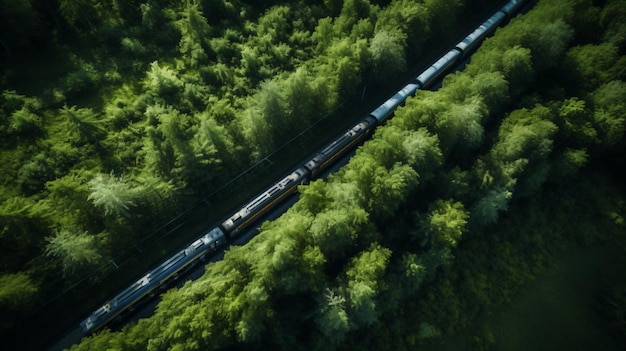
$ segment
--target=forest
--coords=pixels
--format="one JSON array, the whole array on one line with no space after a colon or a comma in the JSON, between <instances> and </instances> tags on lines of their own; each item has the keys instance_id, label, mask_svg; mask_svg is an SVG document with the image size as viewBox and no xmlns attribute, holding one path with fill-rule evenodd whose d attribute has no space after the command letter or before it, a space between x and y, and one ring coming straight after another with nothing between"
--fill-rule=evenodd
<instances>
[{"instance_id":1,"label":"forest","mask_svg":"<svg viewBox=\"0 0 626 351\"><path fill-rule=\"evenodd\" d=\"M601 253L609 263L593 283L593 306L610 345L626 345L626 293L624 161L626 101L626 4L623 0L539 0L528 13L518 16L484 43L464 69L447 76L437 91L420 91L365 143L347 165L327 178L299 187L300 200L280 218L262 224L258 236L245 246L229 248L223 260L207 265L204 277L164 294L154 315L115 331L105 329L85 339L71 350L346 349L440 350L447 349L496 350L504 344L490 320L517 301L521 293L537 279L554 271L559 258L574 249ZM176 1L0 0L0 163L0 332L4 334L58 291L72 285L173 216L283 145L288 139L342 103L364 92L387 94L390 82L402 80L436 43L455 34L455 25L503 4L499 1L457 0L352 0L243 2L234 0Z\"/></svg>"}]
</instances>

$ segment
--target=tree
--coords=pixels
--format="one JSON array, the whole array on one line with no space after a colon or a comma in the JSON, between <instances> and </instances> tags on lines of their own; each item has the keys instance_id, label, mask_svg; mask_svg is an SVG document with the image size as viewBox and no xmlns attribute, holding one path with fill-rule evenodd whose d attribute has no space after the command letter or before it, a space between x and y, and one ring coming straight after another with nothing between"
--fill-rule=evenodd
<instances>
[{"instance_id":1,"label":"tree","mask_svg":"<svg viewBox=\"0 0 626 351\"><path fill-rule=\"evenodd\" d=\"M394 117L390 122L405 130L414 130L417 128L426 128L431 134L436 135L437 131L436 125L439 115L443 113L449 106L450 102L435 95L432 91L424 90L418 90L414 98L407 99L406 104L395 111Z\"/></svg>"},{"instance_id":2,"label":"tree","mask_svg":"<svg viewBox=\"0 0 626 351\"><path fill-rule=\"evenodd\" d=\"M289 40L289 35L293 30L291 23L293 17L292 10L290 7L283 5L275 6L270 8L259 18L257 28L256 26L257 34L260 37L269 36L272 42L277 43L287 43Z\"/></svg>"},{"instance_id":3,"label":"tree","mask_svg":"<svg viewBox=\"0 0 626 351\"><path fill-rule=\"evenodd\" d=\"M332 95L328 90L325 82L302 68L299 68L284 81L283 85L285 106L288 119L302 125L308 125L325 113L333 100ZM295 132L294 127L288 129Z\"/></svg>"},{"instance_id":4,"label":"tree","mask_svg":"<svg viewBox=\"0 0 626 351\"><path fill-rule=\"evenodd\" d=\"M379 12L376 24L377 30L390 31L398 31L406 37L407 47L411 48L407 54L410 58L419 57L422 51L422 47L424 43L430 35L429 11L423 3L406 0L400 1L394 1Z\"/></svg>"},{"instance_id":5,"label":"tree","mask_svg":"<svg viewBox=\"0 0 626 351\"><path fill-rule=\"evenodd\" d=\"M462 146L463 149L470 150L474 149L482 144L484 131L482 125L483 117L486 113L483 106L478 99L472 99L460 104L453 104L448 106L447 110L440 114L436 122L437 134L439 138L441 148L444 155L449 154L458 146Z\"/></svg>"},{"instance_id":6,"label":"tree","mask_svg":"<svg viewBox=\"0 0 626 351\"><path fill-rule=\"evenodd\" d=\"M396 163L388 172L381 167L377 168L373 176L371 184L371 195L367 209L371 213L375 214L377 218L387 218L396 212L409 194L416 188L419 183L419 177L413 168L407 165Z\"/></svg>"},{"instance_id":7,"label":"tree","mask_svg":"<svg viewBox=\"0 0 626 351\"><path fill-rule=\"evenodd\" d=\"M623 0L618 0L616 1L610 1L606 3L601 12L600 17L600 23L605 29L604 37L606 38L606 41L623 48L626 43L626 23L623 21L626 16L626 9Z\"/></svg>"},{"instance_id":8,"label":"tree","mask_svg":"<svg viewBox=\"0 0 626 351\"><path fill-rule=\"evenodd\" d=\"M80 223L88 223L93 222L93 218L89 216L93 214L88 203L89 189L87 183L87 176L86 172L76 171L72 171L66 175L47 182L45 186L49 194L45 201L49 209L56 214L52 216L62 227L71 226Z\"/></svg>"},{"instance_id":9,"label":"tree","mask_svg":"<svg viewBox=\"0 0 626 351\"><path fill-rule=\"evenodd\" d=\"M323 53L330 45L333 41L334 36L333 25L333 19L330 17L326 17L318 20L318 23L314 31L311 36L314 43L316 43L316 52L319 54Z\"/></svg>"},{"instance_id":10,"label":"tree","mask_svg":"<svg viewBox=\"0 0 626 351\"><path fill-rule=\"evenodd\" d=\"M326 85L330 91L335 91L339 98L345 98L354 95L356 89L361 80L361 74L368 70L371 55L367 46L367 41L361 39L354 42L348 38L344 38L340 40L333 40L328 46L324 55L320 57L323 62L319 70L326 81ZM338 97L333 94L326 94L331 102ZM333 104L329 102L329 106Z\"/></svg>"},{"instance_id":11,"label":"tree","mask_svg":"<svg viewBox=\"0 0 626 351\"><path fill-rule=\"evenodd\" d=\"M164 20L158 1L154 0L149 0L146 2L141 4L139 8L141 13L141 22L144 28L148 30L152 30L157 27L158 24Z\"/></svg>"},{"instance_id":12,"label":"tree","mask_svg":"<svg viewBox=\"0 0 626 351\"><path fill-rule=\"evenodd\" d=\"M211 28L199 8L198 4L188 1L187 4L181 14L181 18L177 22L177 26L181 33L181 37L179 45L179 50L185 57L189 66L195 68L201 63L206 61L208 57L207 53L208 49L208 39L210 36Z\"/></svg>"},{"instance_id":13,"label":"tree","mask_svg":"<svg viewBox=\"0 0 626 351\"><path fill-rule=\"evenodd\" d=\"M626 118L624 118L624 112L626 108L626 84L621 81L612 81L604 84L593 93L592 96L595 107L594 114L594 121L597 126L597 130L601 133L600 139L603 144L611 146L617 144L624 139L624 134L626 130Z\"/></svg>"},{"instance_id":14,"label":"tree","mask_svg":"<svg viewBox=\"0 0 626 351\"><path fill-rule=\"evenodd\" d=\"M310 226L309 231L314 244L320 247L321 252L332 262L342 257L348 252L354 251L357 238L367 223L368 219L368 215L362 208L342 206L338 208L328 209L316 214Z\"/></svg>"},{"instance_id":15,"label":"tree","mask_svg":"<svg viewBox=\"0 0 626 351\"><path fill-rule=\"evenodd\" d=\"M468 221L469 215L462 203L451 200L443 200L439 199L430 205L428 213L425 217L420 220L419 230L416 234L421 242L429 242L433 245L435 249L454 249L460 241L463 233L467 231L466 225Z\"/></svg>"},{"instance_id":16,"label":"tree","mask_svg":"<svg viewBox=\"0 0 626 351\"><path fill-rule=\"evenodd\" d=\"M286 115L286 104L284 98L281 93L279 83L273 80L262 82L259 90L254 96L249 107L246 111L246 117L244 131L250 143L256 147L256 152L260 154L259 156L268 154L277 146L276 144L289 128L289 121Z\"/></svg>"},{"instance_id":17,"label":"tree","mask_svg":"<svg viewBox=\"0 0 626 351\"><path fill-rule=\"evenodd\" d=\"M178 205L175 195L175 188L171 182L168 182L149 172L143 172L133 179L139 184L135 189L136 195L132 197L135 199L135 203L149 209L145 212L156 214L161 213L171 213L176 210Z\"/></svg>"},{"instance_id":18,"label":"tree","mask_svg":"<svg viewBox=\"0 0 626 351\"><path fill-rule=\"evenodd\" d=\"M530 49L516 45L516 46L505 51L502 57L502 66L504 77L508 83L508 86L511 91L510 94L513 97L517 96L523 92L526 87L534 81L534 70L532 64L532 57Z\"/></svg>"},{"instance_id":19,"label":"tree","mask_svg":"<svg viewBox=\"0 0 626 351\"><path fill-rule=\"evenodd\" d=\"M466 103L474 108L479 108L483 116L482 121L487 122L488 118L501 112L511 99L510 96L515 96L520 93L525 87L524 82L517 80L513 91L508 90L513 86L500 72L485 72L472 77L470 85L471 95ZM532 79L532 76L524 76L524 78ZM475 106L481 103L485 106ZM524 73L528 75L533 73Z\"/></svg>"},{"instance_id":20,"label":"tree","mask_svg":"<svg viewBox=\"0 0 626 351\"><path fill-rule=\"evenodd\" d=\"M55 257L61 261L63 271L66 276L71 276L89 267L93 267L103 261L103 256L99 248L96 237L85 232L74 233L67 229L62 229L55 234L55 236L47 238L48 243L46 247L46 255Z\"/></svg>"},{"instance_id":21,"label":"tree","mask_svg":"<svg viewBox=\"0 0 626 351\"><path fill-rule=\"evenodd\" d=\"M194 148L194 154L203 162L215 166L222 167L222 162L227 165L231 165L231 162L236 162L235 146L226 128L220 125L212 118L206 115L201 114L198 118L200 118L200 124L196 133L193 138Z\"/></svg>"},{"instance_id":22,"label":"tree","mask_svg":"<svg viewBox=\"0 0 626 351\"><path fill-rule=\"evenodd\" d=\"M102 128L101 123L96 114L91 108L85 108L77 109L76 106L68 107L66 105L60 110L60 115L67 120L68 131L71 138L70 140L76 144L93 143L98 143L106 134L105 130Z\"/></svg>"},{"instance_id":23,"label":"tree","mask_svg":"<svg viewBox=\"0 0 626 351\"><path fill-rule=\"evenodd\" d=\"M184 84L180 78L174 70L166 66L161 67L157 61L155 61L150 64L150 69L147 73L144 83L148 94L152 96L156 101L158 103L162 101L168 104L174 104L179 101L180 93L182 90Z\"/></svg>"},{"instance_id":24,"label":"tree","mask_svg":"<svg viewBox=\"0 0 626 351\"><path fill-rule=\"evenodd\" d=\"M406 60L404 50L404 43L395 32L380 31L375 34L371 41L369 50L371 54L372 60L373 80L374 84L382 84L390 79L394 79L406 71Z\"/></svg>"},{"instance_id":25,"label":"tree","mask_svg":"<svg viewBox=\"0 0 626 351\"><path fill-rule=\"evenodd\" d=\"M21 311L33 303L33 299L38 292L39 288L35 282L24 272L20 272L18 273L8 274L0 276L0 305L8 308L14 311Z\"/></svg>"},{"instance_id":26,"label":"tree","mask_svg":"<svg viewBox=\"0 0 626 351\"><path fill-rule=\"evenodd\" d=\"M41 246L43 237L49 230L49 208L40 208L33 200L19 196L12 196L3 201L0 207L0 254L0 263L4 269L11 271L13 270L17 271L23 268L32 257L38 254Z\"/></svg>"},{"instance_id":27,"label":"tree","mask_svg":"<svg viewBox=\"0 0 626 351\"><path fill-rule=\"evenodd\" d=\"M524 40L523 46L530 48L535 72L542 72L550 67L560 61L573 37L574 32L572 28L561 19L558 19L553 22L540 25L534 25L530 27Z\"/></svg>"},{"instance_id":28,"label":"tree","mask_svg":"<svg viewBox=\"0 0 626 351\"><path fill-rule=\"evenodd\" d=\"M619 48L610 43L602 43L597 45L590 44L574 47L567 52L567 59L571 63L573 72L569 72L569 75L573 73L577 75L577 79L576 83L585 90L590 90L596 88L600 85L613 79L617 78L613 70L619 57Z\"/></svg>"},{"instance_id":29,"label":"tree","mask_svg":"<svg viewBox=\"0 0 626 351\"><path fill-rule=\"evenodd\" d=\"M381 311L377 304L377 297L385 287L382 281L385 272L392 252L378 244L374 243L366 250L359 255L353 258L346 272L347 282L347 287L346 291L348 298L349 312L350 320L358 326L363 326L370 325L376 322Z\"/></svg>"},{"instance_id":30,"label":"tree","mask_svg":"<svg viewBox=\"0 0 626 351\"><path fill-rule=\"evenodd\" d=\"M416 170L422 182L429 180L434 174L436 170L443 162L443 156L439 146L439 141L438 137L429 133L426 128L420 128L418 131L406 132L402 144L406 158L406 162Z\"/></svg>"},{"instance_id":31,"label":"tree","mask_svg":"<svg viewBox=\"0 0 626 351\"><path fill-rule=\"evenodd\" d=\"M425 0L423 5L427 8L427 12L429 15L429 22L431 26L431 31L434 33L438 33L441 35L445 35L451 32L454 27L454 19L458 18L459 13L463 10L463 3L459 0Z\"/></svg>"},{"instance_id":32,"label":"tree","mask_svg":"<svg viewBox=\"0 0 626 351\"><path fill-rule=\"evenodd\" d=\"M300 194L300 198L296 205L298 208L302 208L313 214L317 214L329 206L332 199L330 195L327 183L323 179L318 179L298 188Z\"/></svg>"},{"instance_id":33,"label":"tree","mask_svg":"<svg viewBox=\"0 0 626 351\"><path fill-rule=\"evenodd\" d=\"M146 128L146 138L142 150L145 156L145 165L149 173L152 173L167 180L172 180L174 175L173 171L175 167L175 156L173 146L169 143L163 140L162 133L155 127L150 126Z\"/></svg>"},{"instance_id":34,"label":"tree","mask_svg":"<svg viewBox=\"0 0 626 351\"><path fill-rule=\"evenodd\" d=\"M471 220L479 225L484 226L496 223L500 212L507 210L508 206L508 203L512 196L511 192L505 189L497 187L487 192L486 194L475 203L470 212L471 212Z\"/></svg>"},{"instance_id":35,"label":"tree","mask_svg":"<svg viewBox=\"0 0 626 351\"><path fill-rule=\"evenodd\" d=\"M345 34L350 32L352 28L360 19L368 17L370 13L370 8L371 6L368 0L345 0L343 4L340 15L335 21L335 33L339 35Z\"/></svg>"},{"instance_id":36,"label":"tree","mask_svg":"<svg viewBox=\"0 0 626 351\"><path fill-rule=\"evenodd\" d=\"M91 192L88 198L97 207L104 210L105 215L113 215L123 217L129 217L131 214L130 210L134 206L133 193L133 189L127 181L122 177L116 177L112 171L109 175L98 174L87 183Z\"/></svg>"},{"instance_id":37,"label":"tree","mask_svg":"<svg viewBox=\"0 0 626 351\"><path fill-rule=\"evenodd\" d=\"M561 127L564 138L573 143L586 146L600 142L598 137L598 133L593 124L593 113L587 109L585 101L577 98L572 98L564 101L559 110L559 116L562 120Z\"/></svg>"},{"instance_id":38,"label":"tree","mask_svg":"<svg viewBox=\"0 0 626 351\"><path fill-rule=\"evenodd\" d=\"M407 253L402 256L400 268L401 270L400 285L399 289L404 289L406 296L410 296L419 290L426 277L427 269L419 256L415 254Z\"/></svg>"},{"instance_id":39,"label":"tree","mask_svg":"<svg viewBox=\"0 0 626 351\"><path fill-rule=\"evenodd\" d=\"M41 128L43 123L42 118L35 113L24 107L12 113L10 118L10 122L8 130L10 133L23 134L30 134L36 132Z\"/></svg>"},{"instance_id":40,"label":"tree","mask_svg":"<svg viewBox=\"0 0 626 351\"><path fill-rule=\"evenodd\" d=\"M20 167L17 173L17 179L22 191L27 195L31 195L43 190L46 182L54 179L57 175L57 171L55 166L49 156L46 152L40 152L34 156Z\"/></svg>"},{"instance_id":41,"label":"tree","mask_svg":"<svg viewBox=\"0 0 626 351\"><path fill-rule=\"evenodd\" d=\"M539 105L531 110L523 109L513 111L505 120L502 124L498 133L498 140L491 152L495 160L502 163L513 162L522 158L530 159L531 158L544 159L552 149L553 142L551 138L557 131L558 127L551 121L554 117L550 109Z\"/></svg>"},{"instance_id":42,"label":"tree","mask_svg":"<svg viewBox=\"0 0 626 351\"><path fill-rule=\"evenodd\" d=\"M345 308L345 298L337 294L334 290L329 289L321 300L320 306L315 320L317 328L324 336L319 342L320 344L320 350L337 345L344 340L346 334L350 329L350 323L348 315Z\"/></svg>"}]
</instances>

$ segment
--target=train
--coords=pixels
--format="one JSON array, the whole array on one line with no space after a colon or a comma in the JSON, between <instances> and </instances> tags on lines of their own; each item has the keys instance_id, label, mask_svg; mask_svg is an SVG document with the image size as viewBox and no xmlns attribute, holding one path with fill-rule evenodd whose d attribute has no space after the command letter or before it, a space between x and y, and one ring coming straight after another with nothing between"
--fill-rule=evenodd
<instances>
[{"instance_id":1,"label":"train","mask_svg":"<svg viewBox=\"0 0 626 351\"><path fill-rule=\"evenodd\" d=\"M351 128L318 151L308 160L255 197L221 223L144 275L135 282L98 308L80 323L81 330L87 335L105 326L115 318L158 288L164 286L175 277L226 245L286 198L295 193L299 185L304 184L317 177L335 161L343 156L371 134L374 128L382 123L400 106L420 89L428 89L460 62L469 56L480 44L487 37L519 11L528 0L510 0L471 33L420 74L412 79L403 87L370 113L364 116Z\"/></svg>"}]
</instances>

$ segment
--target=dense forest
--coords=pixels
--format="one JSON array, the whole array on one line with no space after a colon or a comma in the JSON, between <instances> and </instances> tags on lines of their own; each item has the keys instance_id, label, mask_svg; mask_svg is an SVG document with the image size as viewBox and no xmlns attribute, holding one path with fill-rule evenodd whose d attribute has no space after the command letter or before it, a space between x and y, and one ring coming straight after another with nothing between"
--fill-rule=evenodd
<instances>
[{"instance_id":1,"label":"dense forest","mask_svg":"<svg viewBox=\"0 0 626 351\"><path fill-rule=\"evenodd\" d=\"M165 294L154 315L115 332L105 330L83 340L76 350L125 349L131 350L282 349L438 349L454 338L465 349L495 349L501 342L487 320L504 307L515 303L519 291L552 270L559 255L574 248L603 253L615 259L594 288L596 310L613 343L626 343L625 209L623 176L626 99L626 3L622 0L539 1L528 13L514 19L485 42L462 71L449 75L437 91L418 91L336 174L300 187L300 199L284 216L262 225L260 234L244 247L231 247L222 261L208 265L204 277ZM366 88L373 91L402 76L428 49L427 45L452 34L455 26L474 10L500 4L468 0L315 1L246 3L238 1L114 1L105 5L95 1L0 1L1 86L0 157L2 164L0 219L0 331L4 331L61 287L70 285L157 226L155 218L168 218L260 159L339 104Z\"/></svg>"}]
</instances>

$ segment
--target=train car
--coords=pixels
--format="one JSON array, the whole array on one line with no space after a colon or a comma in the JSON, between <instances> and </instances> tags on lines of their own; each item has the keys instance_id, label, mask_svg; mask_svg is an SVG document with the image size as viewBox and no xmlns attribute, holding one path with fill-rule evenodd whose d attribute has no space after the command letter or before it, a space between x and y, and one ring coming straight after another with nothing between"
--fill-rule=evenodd
<instances>
[{"instance_id":1,"label":"train car","mask_svg":"<svg viewBox=\"0 0 626 351\"><path fill-rule=\"evenodd\" d=\"M511 0L499 10L506 14L507 18L507 20L510 20L514 14L516 14L521 8L528 0Z\"/></svg>"},{"instance_id":2,"label":"train car","mask_svg":"<svg viewBox=\"0 0 626 351\"><path fill-rule=\"evenodd\" d=\"M231 239L251 224L257 219L278 204L283 199L297 190L297 186L308 180L310 173L305 167L300 167L263 192L226 220L220 225L230 237Z\"/></svg>"},{"instance_id":3,"label":"train car","mask_svg":"<svg viewBox=\"0 0 626 351\"><path fill-rule=\"evenodd\" d=\"M464 56L465 56L474 51L479 44L481 44L484 38L492 34L500 24L504 21L506 16L504 12L498 11L486 21L477 28L470 34L460 42L456 46L457 49L461 50Z\"/></svg>"},{"instance_id":4,"label":"train car","mask_svg":"<svg viewBox=\"0 0 626 351\"><path fill-rule=\"evenodd\" d=\"M419 75L416 80L420 85L422 89L429 87L431 85L446 72L458 62L462 55L460 50L454 48L447 53L439 59L431 66Z\"/></svg>"},{"instance_id":5,"label":"train car","mask_svg":"<svg viewBox=\"0 0 626 351\"><path fill-rule=\"evenodd\" d=\"M330 143L319 152L311 159L304 164L304 167L308 169L311 174L311 178L315 177L329 165L338 158L343 155L366 136L377 123L378 121L373 117L368 115L353 127L336 139Z\"/></svg>"},{"instance_id":6,"label":"train car","mask_svg":"<svg viewBox=\"0 0 626 351\"><path fill-rule=\"evenodd\" d=\"M403 88L386 101L380 106L370 113L371 115L377 119L379 123L388 117L397 107L405 102L408 97L413 96L420 86L413 82L408 84Z\"/></svg>"},{"instance_id":7,"label":"train car","mask_svg":"<svg viewBox=\"0 0 626 351\"><path fill-rule=\"evenodd\" d=\"M198 258L210 252L214 252L226 243L226 239L223 231L219 228L214 228L208 233L204 235L182 250L149 272L96 310L86 319L80 323L81 328L86 334L94 331L105 325L147 295L176 275L197 261Z\"/></svg>"}]
</instances>

